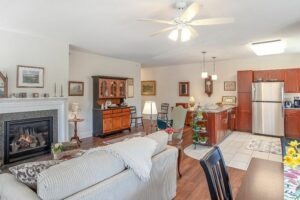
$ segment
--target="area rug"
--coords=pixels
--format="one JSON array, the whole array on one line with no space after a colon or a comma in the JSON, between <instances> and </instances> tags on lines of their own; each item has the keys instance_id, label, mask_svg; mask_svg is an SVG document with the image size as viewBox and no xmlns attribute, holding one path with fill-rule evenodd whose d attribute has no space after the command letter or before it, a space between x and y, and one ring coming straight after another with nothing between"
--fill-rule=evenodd
<instances>
[{"instance_id":1,"label":"area rug","mask_svg":"<svg viewBox=\"0 0 300 200\"><path fill-rule=\"evenodd\" d=\"M194 159L198 160L202 159L204 155L212 149L212 147L198 145L197 144L196 149L194 145L191 145L189 146L184 149L184 153L190 157L194 158Z\"/></svg>"},{"instance_id":2,"label":"area rug","mask_svg":"<svg viewBox=\"0 0 300 200\"><path fill-rule=\"evenodd\" d=\"M279 141L269 141L258 139L253 139L247 144L246 148L250 150L262 152L274 154L280 155L282 154L281 147L281 142Z\"/></svg>"}]
</instances>

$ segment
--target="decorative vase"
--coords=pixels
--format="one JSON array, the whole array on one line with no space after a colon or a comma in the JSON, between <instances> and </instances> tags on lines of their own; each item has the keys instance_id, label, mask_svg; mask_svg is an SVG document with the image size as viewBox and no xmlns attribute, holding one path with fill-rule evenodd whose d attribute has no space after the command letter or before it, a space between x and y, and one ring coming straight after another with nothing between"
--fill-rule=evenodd
<instances>
[{"instance_id":1,"label":"decorative vase","mask_svg":"<svg viewBox=\"0 0 300 200\"><path fill-rule=\"evenodd\" d=\"M173 135L173 133L169 134L168 135L168 141L172 141Z\"/></svg>"}]
</instances>

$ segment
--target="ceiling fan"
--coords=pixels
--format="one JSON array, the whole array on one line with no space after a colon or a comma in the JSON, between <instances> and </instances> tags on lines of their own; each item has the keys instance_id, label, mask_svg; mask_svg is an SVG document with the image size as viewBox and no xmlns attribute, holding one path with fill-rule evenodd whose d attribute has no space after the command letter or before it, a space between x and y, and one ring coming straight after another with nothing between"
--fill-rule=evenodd
<instances>
[{"instance_id":1,"label":"ceiling fan","mask_svg":"<svg viewBox=\"0 0 300 200\"><path fill-rule=\"evenodd\" d=\"M200 6L198 2L195 2L191 4L191 5L187 7L187 2L182 0L180 0L176 3L176 7L179 11L179 16L170 21L166 20L152 19L138 19L141 21L147 21L151 22L171 25L171 27L168 27L152 34L151 35L151 36L155 36L166 32L170 32L168 36L170 40L177 41L179 37L182 42L185 42L189 40L193 37L197 37L199 33L195 30L194 26L198 26L215 25L222 24L231 23L235 20L232 18L215 18L199 19L193 20L194 18L198 13L200 9Z\"/></svg>"}]
</instances>

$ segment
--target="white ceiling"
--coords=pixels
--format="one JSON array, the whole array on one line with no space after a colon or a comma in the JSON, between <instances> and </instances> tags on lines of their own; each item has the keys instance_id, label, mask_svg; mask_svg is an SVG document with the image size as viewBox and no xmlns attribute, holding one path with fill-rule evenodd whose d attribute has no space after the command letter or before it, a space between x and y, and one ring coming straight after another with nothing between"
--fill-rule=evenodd
<instances>
[{"instance_id":1,"label":"white ceiling","mask_svg":"<svg viewBox=\"0 0 300 200\"><path fill-rule=\"evenodd\" d=\"M215 56L219 59L229 59L255 56L247 45L248 43L281 38L287 42L287 53L300 53L300 0L206 0L199 1L202 6L201 13L195 18L226 17L235 17L235 23L223 25L195 27L199 33L199 37L186 43L176 43L167 39L167 34L160 35L155 37L149 37L150 34L167 26L165 25L136 21L140 18L153 18L171 20L176 14L176 10L173 6L176 0L48 0L0 0L0 28L14 30L48 37L67 42L76 47L104 55L135 61L147 66L171 65L198 62L202 61L201 51L206 50L209 57Z\"/></svg>"}]
</instances>

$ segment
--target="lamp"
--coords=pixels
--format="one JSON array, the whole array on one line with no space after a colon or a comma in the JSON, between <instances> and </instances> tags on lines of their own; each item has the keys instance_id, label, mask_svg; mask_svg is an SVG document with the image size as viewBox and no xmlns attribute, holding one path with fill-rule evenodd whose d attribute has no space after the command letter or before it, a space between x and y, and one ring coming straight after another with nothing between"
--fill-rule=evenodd
<instances>
[{"instance_id":1,"label":"lamp","mask_svg":"<svg viewBox=\"0 0 300 200\"><path fill-rule=\"evenodd\" d=\"M204 51L202 52L203 56L203 70L201 74L202 79L204 79L208 78L208 74L205 69L205 56L206 52Z\"/></svg>"},{"instance_id":2,"label":"lamp","mask_svg":"<svg viewBox=\"0 0 300 200\"><path fill-rule=\"evenodd\" d=\"M274 41L270 41L260 42L252 43L250 47L254 52L256 55L261 56L267 55L278 54L282 53L285 51L286 45L282 40L272 40Z\"/></svg>"},{"instance_id":3,"label":"lamp","mask_svg":"<svg viewBox=\"0 0 300 200\"><path fill-rule=\"evenodd\" d=\"M176 30L171 31L169 35L168 36L169 39L175 41L179 40L178 39L178 34L179 36L178 31L178 29L174 29Z\"/></svg>"},{"instance_id":4,"label":"lamp","mask_svg":"<svg viewBox=\"0 0 300 200\"><path fill-rule=\"evenodd\" d=\"M193 110L195 105L195 98L192 96L190 96L189 99L189 105L191 110Z\"/></svg>"},{"instance_id":5,"label":"lamp","mask_svg":"<svg viewBox=\"0 0 300 200\"><path fill-rule=\"evenodd\" d=\"M213 61L213 71L212 80L217 80L218 78L218 77L215 71L215 61L216 57L212 57Z\"/></svg>"},{"instance_id":6,"label":"lamp","mask_svg":"<svg viewBox=\"0 0 300 200\"><path fill-rule=\"evenodd\" d=\"M74 101L71 105L71 109L73 116L74 114L74 119L77 119L77 116L80 110L80 108L79 103L75 102Z\"/></svg>"},{"instance_id":7,"label":"lamp","mask_svg":"<svg viewBox=\"0 0 300 200\"><path fill-rule=\"evenodd\" d=\"M150 115L150 119L151 123L150 128L151 126L151 133L152 131L152 116L157 114L157 112L156 103L153 101L146 101L144 105L143 111L142 113L146 115Z\"/></svg>"}]
</instances>

